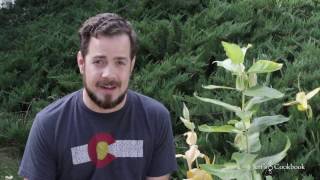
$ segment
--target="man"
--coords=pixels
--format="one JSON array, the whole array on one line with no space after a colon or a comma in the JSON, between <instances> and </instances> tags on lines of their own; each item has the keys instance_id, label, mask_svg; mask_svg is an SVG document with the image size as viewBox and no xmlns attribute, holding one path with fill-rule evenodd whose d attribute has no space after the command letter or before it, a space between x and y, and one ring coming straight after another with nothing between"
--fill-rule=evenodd
<instances>
[{"instance_id":1,"label":"man","mask_svg":"<svg viewBox=\"0 0 320 180\"><path fill-rule=\"evenodd\" d=\"M174 145L169 113L165 107L157 101L128 89L129 80L134 67L136 54L136 35L129 22L115 14L104 13L88 19L79 30L80 40L80 50L77 55L77 62L82 75L84 88L69 95L51 104L37 114L31 129L19 171L19 175L30 180L51 180L55 179L68 180L85 180L89 179L98 180L138 180L142 179L153 180L163 180L168 179L171 172L177 169L175 157Z\"/></svg>"}]
</instances>

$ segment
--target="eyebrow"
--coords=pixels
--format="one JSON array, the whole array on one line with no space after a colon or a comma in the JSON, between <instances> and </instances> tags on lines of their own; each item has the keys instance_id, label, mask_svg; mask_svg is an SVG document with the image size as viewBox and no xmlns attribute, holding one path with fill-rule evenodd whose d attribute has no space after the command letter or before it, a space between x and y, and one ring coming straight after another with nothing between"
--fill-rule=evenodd
<instances>
[{"instance_id":1,"label":"eyebrow","mask_svg":"<svg viewBox=\"0 0 320 180\"><path fill-rule=\"evenodd\" d=\"M93 59L107 59L106 56L102 55L97 55L99 56L94 56Z\"/></svg>"},{"instance_id":2,"label":"eyebrow","mask_svg":"<svg viewBox=\"0 0 320 180\"><path fill-rule=\"evenodd\" d=\"M128 61L130 60L126 57L122 56L118 56L113 59L116 60ZM93 59L101 59L105 60L108 58L104 55L96 55L98 56L94 56Z\"/></svg>"},{"instance_id":3,"label":"eyebrow","mask_svg":"<svg viewBox=\"0 0 320 180\"><path fill-rule=\"evenodd\" d=\"M120 57L115 57L115 60L121 60L128 61L128 58L119 56Z\"/></svg>"}]
</instances>

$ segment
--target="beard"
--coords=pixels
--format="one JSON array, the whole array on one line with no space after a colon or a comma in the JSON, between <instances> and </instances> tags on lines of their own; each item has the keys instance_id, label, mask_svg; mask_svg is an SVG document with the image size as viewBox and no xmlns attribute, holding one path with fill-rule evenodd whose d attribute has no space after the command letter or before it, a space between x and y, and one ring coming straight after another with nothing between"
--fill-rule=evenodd
<instances>
[{"instance_id":1,"label":"beard","mask_svg":"<svg viewBox=\"0 0 320 180\"><path fill-rule=\"evenodd\" d=\"M111 109L115 107L124 101L125 98L128 90L128 88L122 93L114 100L112 100L112 96L110 95L104 95L102 98L98 96L99 95L89 88L86 82L86 78L84 74L83 79L83 84L86 91L90 99L99 107L103 109ZM121 83L120 82L112 81L98 81L95 86L98 87L98 88L108 84L108 85L112 85L116 87L120 87L121 85Z\"/></svg>"}]
</instances>

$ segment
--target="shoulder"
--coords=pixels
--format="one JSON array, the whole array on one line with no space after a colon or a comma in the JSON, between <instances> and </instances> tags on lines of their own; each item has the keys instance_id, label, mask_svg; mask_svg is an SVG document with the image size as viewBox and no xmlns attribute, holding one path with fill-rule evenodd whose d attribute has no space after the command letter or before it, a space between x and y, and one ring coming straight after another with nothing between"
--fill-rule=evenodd
<instances>
[{"instance_id":1,"label":"shoulder","mask_svg":"<svg viewBox=\"0 0 320 180\"><path fill-rule=\"evenodd\" d=\"M150 97L144 95L137 92L131 91L129 91L129 97L131 102L136 107L134 107L138 112L142 113L140 117L141 119L142 115L145 119L147 124L155 130L152 131L159 133L161 133L157 131L162 131L170 128L171 122L170 114L168 110L163 104L156 100Z\"/></svg>"},{"instance_id":2,"label":"shoulder","mask_svg":"<svg viewBox=\"0 0 320 180\"><path fill-rule=\"evenodd\" d=\"M149 113L164 114L169 115L169 112L167 108L160 102L152 98L137 92L130 90L129 89L129 93L128 91L130 97L136 106L137 105L141 106Z\"/></svg>"},{"instance_id":3,"label":"shoulder","mask_svg":"<svg viewBox=\"0 0 320 180\"><path fill-rule=\"evenodd\" d=\"M68 112L71 107L72 109L72 106L76 105L77 98L80 92L81 93L83 91L79 90L78 90L59 99L53 102L47 106L39 112L37 114L35 119L35 123L48 124L52 125L59 115L60 115L64 112Z\"/></svg>"}]
</instances>

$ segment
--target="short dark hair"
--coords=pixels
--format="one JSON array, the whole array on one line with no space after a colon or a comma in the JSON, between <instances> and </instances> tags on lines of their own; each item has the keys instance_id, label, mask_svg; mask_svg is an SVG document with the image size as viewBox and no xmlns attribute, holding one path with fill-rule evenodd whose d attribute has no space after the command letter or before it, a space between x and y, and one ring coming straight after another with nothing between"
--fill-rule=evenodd
<instances>
[{"instance_id":1,"label":"short dark hair","mask_svg":"<svg viewBox=\"0 0 320 180\"><path fill-rule=\"evenodd\" d=\"M78 32L79 32L80 42L80 50L83 56L86 56L88 52L88 47L90 40L91 37L98 37L99 35L106 36L111 36L123 34L127 34L130 40L130 49L131 47L130 54L132 60L135 55L136 55L137 47L137 36L132 26L129 21L128 21L116 14L112 13L101 13L103 14L98 14L86 20L82 25Z\"/></svg>"}]
</instances>

